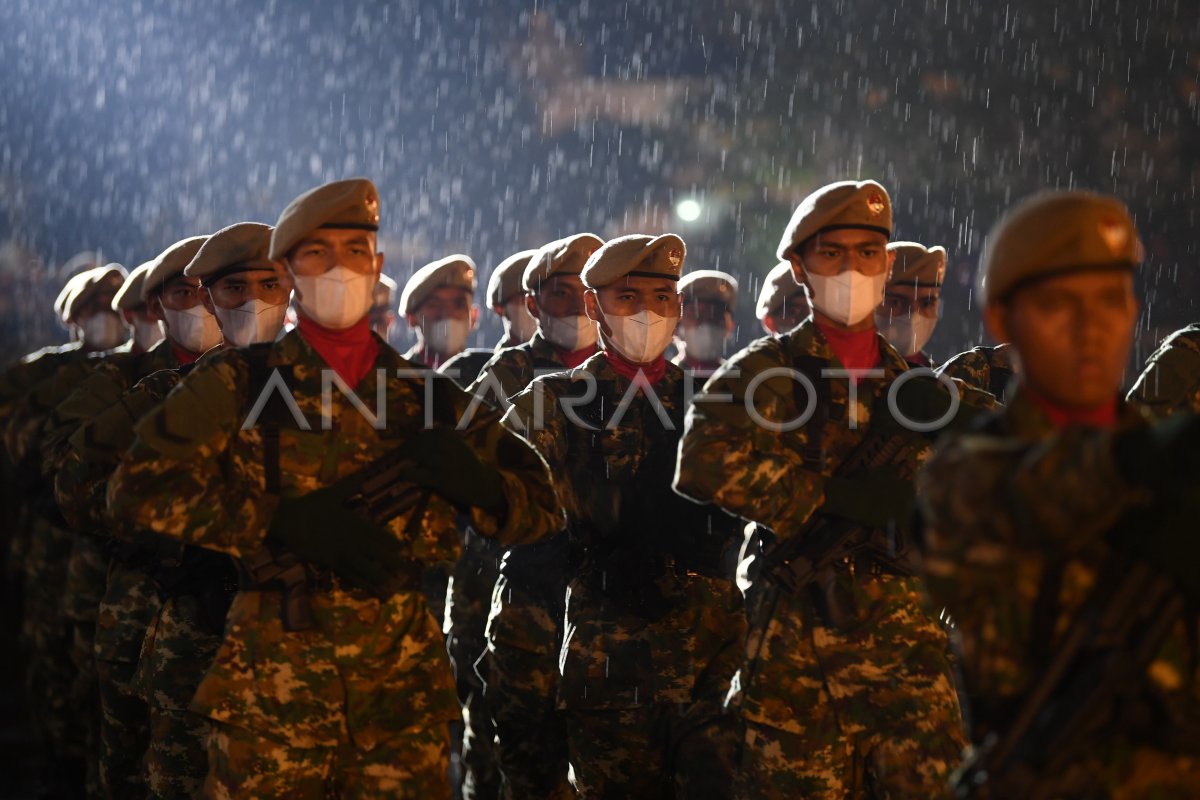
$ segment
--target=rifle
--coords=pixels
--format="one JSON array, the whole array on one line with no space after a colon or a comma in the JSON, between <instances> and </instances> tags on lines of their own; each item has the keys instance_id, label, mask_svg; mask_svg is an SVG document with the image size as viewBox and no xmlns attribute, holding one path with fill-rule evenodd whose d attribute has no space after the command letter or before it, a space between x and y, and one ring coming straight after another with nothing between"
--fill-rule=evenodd
<instances>
[{"instance_id":1,"label":"rifle","mask_svg":"<svg viewBox=\"0 0 1200 800\"><path fill-rule=\"evenodd\" d=\"M999 735L993 734L980 747L969 749L966 759L949 778L955 798L1050 798L1074 791L1058 784L1068 772L1068 767L1087 752L1095 734L1110 723L1120 700L1135 693L1144 683L1144 673L1185 608L1183 596L1169 579L1147 565L1114 553L1105 563L1094 588L1076 616L1066 638L1040 680L1025 697L1013 722Z\"/></svg>"}]
</instances>

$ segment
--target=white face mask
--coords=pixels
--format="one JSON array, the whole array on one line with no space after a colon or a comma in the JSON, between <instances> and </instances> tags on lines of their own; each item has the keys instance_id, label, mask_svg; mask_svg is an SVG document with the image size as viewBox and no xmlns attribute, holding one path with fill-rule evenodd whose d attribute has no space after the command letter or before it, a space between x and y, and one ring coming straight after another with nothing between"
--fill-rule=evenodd
<instances>
[{"instance_id":1,"label":"white face mask","mask_svg":"<svg viewBox=\"0 0 1200 800\"><path fill-rule=\"evenodd\" d=\"M321 326L335 330L342 330L353 326L365 317L372 306L376 275L359 273L339 265L320 275L312 276L294 275L294 284L297 295L296 302L306 315Z\"/></svg>"},{"instance_id":2,"label":"white face mask","mask_svg":"<svg viewBox=\"0 0 1200 800\"><path fill-rule=\"evenodd\" d=\"M434 322L423 324L422 329L426 349L437 355L442 361L459 353L465 348L470 331L470 323L467 319L445 318Z\"/></svg>"},{"instance_id":3,"label":"white face mask","mask_svg":"<svg viewBox=\"0 0 1200 800\"><path fill-rule=\"evenodd\" d=\"M848 270L832 277L816 275L805 270L812 296L812 304L816 310L838 323L849 326L859 323L874 311L882 303L887 279L887 273L869 277L856 270Z\"/></svg>"},{"instance_id":4,"label":"white face mask","mask_svg":"<svg viewBox=\"0 0 1200 800\"><path fill-rule=\"evenodd\" d=\"M134 330L133 338L135 346L143 350L149 350L164 338L165 334L162 322L157 320L151 321L144 321L136 317L133 324Z\"/></svg>"},{"instance_id":5,"label":"white face mask","mask_svg":"<svg viewBox=\"0 0 1200 800\"><path fill-rule=\"evenodd\" d=\"M539 320L539 325L546 339L554 345L568 352L574 352L594 345L598 339L599 333L597 324L585 315L577 315L565 317L555 317L546 315Z\"/></svg>"},{"instance_id":6,"label":"white face mask","mask_svg":"<svg viewBox=\"0 0 1200 800\"><path fill-rule=\"evenodd\" d=\"M889 320L886 315L876 312L876 326L880 333L905 357L913 356L920 352L930 338L938 321L936 317L930 317L920 314L906 314L893 317Z\"/></svg>"},{"instance_id":7,"label":"white face mask","mask_svg":"<svg viewBox=\"0 0 1200 800\"><path fill-rule=\"evenodd\" d=\"M678 331L679 337L685 344L685 353L687 357L700 361L709 362L718 360L723 354L726 335L726 330L724 326L710 323L702 323L692 326L680 325Z\"/></svg>"},{"instance_id":8,"label":"white face mask","mask_svg":"<svg viewBox=\"0 0 1200 800\"><path fill-rule=\"evenodd\" d=\"M84 346L90 349L101 350L111 349L125 342L128 337L128 327L117 313L110 311L102 311L79 321L79 328Z\"/></svg>"},{"instance_id":9,"label":"white face mask","mask_svg":"<svg viewBox=\"0 0 1200 800\"><path fill-rule=\"evenodd\" d=\"M200 303L182 312L163 307L169 337L188 351L198 354L203 353L219 344L221 340L221 333L216 320Z\"/></svg>"},{"instance_id":10,"label":"white face mask","mask_svg":"<svg viewBox=\"0 0 1200 800\"><path fill-rule=\"evenodd\" d=\"M661 356L671 342L678 320L661 316L653 312L644 310L629 317L603 315L613 333L607 338L618 352L631 362L638 363L649 363Z\"/></svg>"},{"instance_id":11,"label":"white face mask","mask_svg":"<svg viewBox=\"0 0 1200 800\"><path fill-rule=\"evenodd\" d=\"M520 296L510 301L504 306L506 318L509 324L511 336L515 341L526 342L531 338L537 327L537 320L529 313L524 297Z\"/></svg>"},{"instance_id":12,"label":"white face mask","mask_svg":"<svg viewBox=\"0 0 1200 800\"><path fill-rule=\"evenodd\" d=\"M220 320L223 334L226 340L235 346L242 347L257 343L274 341L280 332L287 309L287 303L270 304L261 299L252 299L234 309L227 309L214 305L217 316Z\"/></svg>"}]
</instances>

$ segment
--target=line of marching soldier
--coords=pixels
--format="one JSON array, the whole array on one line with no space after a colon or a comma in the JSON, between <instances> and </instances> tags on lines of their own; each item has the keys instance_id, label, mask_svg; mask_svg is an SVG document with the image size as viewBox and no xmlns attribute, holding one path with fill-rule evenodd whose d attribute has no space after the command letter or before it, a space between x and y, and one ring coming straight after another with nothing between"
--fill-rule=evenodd
<instances>
[{"instance_id":1,"label":"line of marching soldier","mask_svg":"<svg viewBox=\"0 0 1200 800\"><path fill-rule=\"evenodd\" d=\"M1200 422L1200 330L1194 325L1167 338L1125 400L1119 398L1139 310L1133 279L1144 255L1132 217L1116 198L1080 191L1040 193L1011 209L988 237L977 295L996 347L976 347L938 368L924 349L940 316L945 249L893 240L892 197L875 181L842 181L817 189L795 209L756 304L765 335L726 359L739 283L718 270L685 270L686 244L677 236L575 234L508 257L491 271L486 304L503 320L504 338L492 351L465 347L478 323L476 264L452 254L416 271L395 302L378 247L379 195L366 178L323 184L297 197L271 226L247 221L177 242L133 271L101 264L72 276L55 304L73 342L30 355L0 377L0 415L6 448L7 598L18 602L25 698L48 763L45 792L55 797L818 797L1200 797ZM402 356L386 340L399 317L413 329L417 344Z\"/></svg>"}]
</instances>

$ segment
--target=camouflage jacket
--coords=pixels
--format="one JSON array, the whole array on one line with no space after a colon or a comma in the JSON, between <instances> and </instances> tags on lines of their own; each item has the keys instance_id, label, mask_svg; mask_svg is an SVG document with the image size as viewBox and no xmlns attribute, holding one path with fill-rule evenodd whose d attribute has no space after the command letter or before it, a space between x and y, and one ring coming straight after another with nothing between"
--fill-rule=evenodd
<instances>
[{"instance_id":1,"label":"camouflage jacket","mask_svg":"<svg viewBox=\"0 0 1200 800\"><path fill-rule=\"evenodd\" d=\"M446 375L463 387L470 386L500 349L469 348L449 359L438 368L438 372Z\"/></svg>"},{"instance_id":2,"label":"camouflage jacket","mask_svg":"<svg viewBox=\"0 0 1200 800\"><path fill-rule=\"evenodd\" d=\"M643 391L613 370L602 352L572 371L539 377L515 397L505 420L512 426L527 425L527 435L550 463L568 520L567 532L575 560L567 593L559 691L559 707L634 707L651 703L686 703L703 697L718 698L737 665L738 645L744 634L744 615L732 575L720 575L725 550L740 543L741 523L716 508L690 502L671 491L675 454L690 391L684 372L670 364L660 382ZM541 427L536 422L538 407L545 411Z\"/></svg>"},{"instance_id":3,"label":"camouflage jacket","mask_svg":"<svg viewBox=\"0 0 1200 800\"><path fill-rule=\"evenodd\" d=\"M811 317L788 333L758 339L733 357L706 384L689 412L679 454L676 489L690 497L706 500L769 529L776 544L767 546L768 558L773 547L799 533L824 503L824 483L870 430L873 413L892 381L910 368L901 355L880 335L880 377L863 379L853 388L847 378L820 379L820 370L843 368ZM827 654L841 669L874 671L902 660L909 669L923 674L933 688L950 685L946 634L928 604L920 577L887 574L865 581L848 571L837 571L836 583L857 609L854 629L863 641L845 644L847 651ZM747 718L798 734L803 730L802 705L812 701L811 685L805 684L814 667L804 656L816 615L810 593L804 592L781 600L761 623L764 645L762 662L744 668L733 694ZM827 410L798 424L810 402L803 384L790 373L793 369L823 383L812 406L825 405ZM932 447L920 438L905 453L914 468L927 459ZM858 711L884 718L893 712L879 704L891 702L878 696ZM827 647L834 648L854 638L840 633L828 637ZM900 702L912 703L918 689ZM956 708L945 724L955 725Z\"/></svg>"},{"instance_id":4,"label":"camouflage jacket","mask_svg":"<svg viewBox=\"0 0 1200 800\"><path fill-rule=\"evenodd\" d=\"M402 591L382 601L334 580L331 589L313 595L316 630L287 633L279 620L280 593L271 589L239 592L230 611L226 640L193 705L198 712L254 730L271 731L302 747L333 744L347 727L355 742L365 747L409 727L452 718L459 713L441 635L420 590ZM267 492L263 424L242 427L257 398L248 396L250 363L244 351L233 349L214 354L190 373L161 405L138 422L135 441L108 482L109 510L117 520L240 558L255 553L261 546L278 499ZM322 372L329 368L295 330L271 346L265 367L290 388L279 396L292 399L300 417L278 429L280 495L294 496L327 486L383 456L423 428L428 413L436 425L456 425L469 398L448 380L396 375L414 367L381 341L375 368L355 388L357 405L335 389L328 393L328 414L322 420ZM469 514L474 529L508 543L533 542L560 529L561 516L545 464L528 444L496 424L463 434L481 459L499 468L507 501L507 515L499 520L474 507ZM408 510L389 524L415 560L450 561L458 547L457 508L435 493L426 504Z\"/></svg>"},{"instance_id":5,"label":"camouflage jacket","mask_svg":"<svg viewBox=\"0 0 1200 800\"><path fill-rule=\"evenodd\" d=\"M499 351L480 371L479 376L467 389L470 394L478 396L482 393L483 400L499 405L503 404L519 392L525 389L537 375L567 369L558 349L543 336L539 329L527 343ZM503 397L495 397L497 386Z\"/></svg>"},{"instance_id":6,"label":"camouflage jacket","mask_svg":"<svg viewBox=\"0 0 1200 800\"><path fill-rule=\"evenodd\" d=\"M960 380L968 385L993 395L1003 403L1006 399L1010 385L1017 370L1015 359L1015 351L1010 344L1005 343L994 347L977 347L949 359L937 370L939 374Z\"/></svg>"},{"instance_id":7,"label":"camouflage jacket","mask_svg":"<svg viewBox=\"0 0 1200 800\"><path fill-rule=\"evenodd\" d=\"M1009 403L984 429L946 442L930 460L920 478L927 529L926 566L933 598L946 607L962 636L965 670L983 734L995 715L1003 715L1039 675L1095 581L1097 569L1110 551L1105 534L1126 514L1151 502L1145 490L1131 486L1120 474L1112 446L1113 432L1074 426L1058 430L1020 388ZM1151 668L1151 675L1164 691L1182 691L1197 697L1198 675L1186 668L1186 639L1180 636ZM1145 424L1146 412L1128 404L1121 409L1119 428Z\"/></svg>"},{"instance_id":8,"label":"camouflage jacket","mask_svg":"<svg viewBox=\"0 0 1200 800\"><path fill-rule=\"evenodd\" d=\"M1170 335L1150 357L1144 370L1129 393L1128 399L1139 403L1157 416L1164 416L1180 410L1190 409L1200 414L1200 322L1184 328Z\"/></svg>"},{"instance_id":9,"label":"camouflage jacket","mask_svg":"<svg viewBox=\"0 0 1200 800\"><path fill-rule=\"evenodd\" d=\"M42 440L43 425L55 407L73 391L80 382L111 353L86 352L77 347L45 353L35 361L24 362L12 370L11 380L16 381L37 376L37 380L26 385L23 393L13 399L4 419L4 441L10 457L15 465L25 465L40 475L42 463Z\"/></svg>"}]
</instances>

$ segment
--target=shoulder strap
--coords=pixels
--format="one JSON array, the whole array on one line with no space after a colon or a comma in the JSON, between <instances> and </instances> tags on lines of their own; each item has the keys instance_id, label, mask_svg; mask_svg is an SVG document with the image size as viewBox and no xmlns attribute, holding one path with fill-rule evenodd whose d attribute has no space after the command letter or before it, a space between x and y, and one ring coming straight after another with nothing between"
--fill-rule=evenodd
<instances>
[{"instance_id":1,"label":"shoulder strap","mask_svg":"<svg viewBox=\"0 0 1200 800\"><path fill-rule=\"evenodd\" d=\"M811 381L816 393L816 407L812 416L805 426L808 434L803 454L804 465L807 469L817 472L823 472L825 468L824 433L825 425L829 421L832 401L829 381L821 376L821 371L826 365L825 360L814 356L802 355L793 358L793 367L803 374ZM793 391L797 410L807 407L809 399L805 390L799 382L793 382Z\"/></svg>"}]
</instances>

